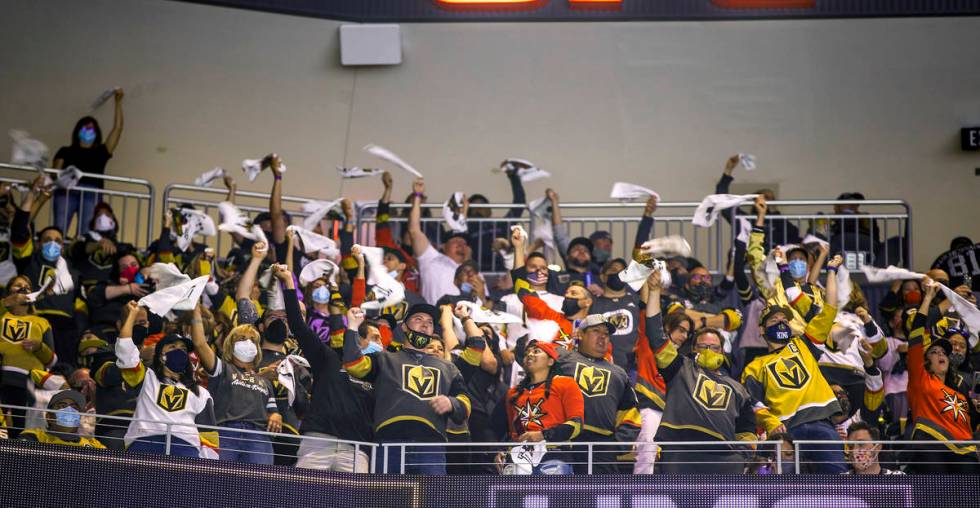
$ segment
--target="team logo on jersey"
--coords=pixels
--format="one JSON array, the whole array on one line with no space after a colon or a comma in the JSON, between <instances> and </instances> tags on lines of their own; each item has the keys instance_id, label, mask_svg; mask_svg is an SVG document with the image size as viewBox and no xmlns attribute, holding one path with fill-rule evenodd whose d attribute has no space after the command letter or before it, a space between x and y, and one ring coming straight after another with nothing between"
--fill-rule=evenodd
<instances>
[{"instance_id":1,"label":"team logo on jersey","mask_svg":"<svg viewBox=\"0 0 980 508\"><path fill-rule=\"evenodd\" d=\"M732 388L726 384L717 382L711 379L703 373L699 373L694 392L694 399L707 410L724 410L728 408L733 392Z\"/></svg>"},{"instance_id":2,"label":"team logo on jersey","mask_svg":"<svg viewBox=\"0 0 980 508\"><path fill-rule=\"evenodd\" d=\"M3 320L2 327L2 338L11 342L20 342L26 339L30 336L31 324L29 321L23 321L8 318Z\"/></svg>"},{"instance_id":3,"label":"team logo on jersey","mask_svg":"<svg viewBox=\"0 0 980 508\"><path fill-rule=\"evenodd\" d=\"M632 314L625 310L616 310L603 314L604 318L615 327L614 335L625 335L631 333L633 329L633 321Z\"/></svg>"},{"instance_id":4,"label":"team logo on jersey","mask_svg":"<svg viewBox=\"0 0 980 508\"><path fill-rule=\"evenodd\" d=\"M56 269L57 268L45 265L42 265L39 278L37 282L37 287L39 288L44 287L48 280L56 277Z\"/></svg>"},{"instance_id":5,"label":"team logo on jersey","mask_svg":"<svg viewBox=\"0 0 980 508\"><path fill-rule=\"evenodd\" d=\"M542 418L548 414L540 407L545 399L541 398L534 402L529 399L525 400L523 406L516 406L517 418L519 424L514 427L526 430L529 424L533 424L539 427L543 427Z\"/></svg>"},{"instance_id":6,"label":"team logo on jersey","mask_svg":"<svg viewBox=\"0 0 980 508\"><path fill-rule=\"evenodd\" d=\"M770 374L779 386L786 389L795 390L801 389L807 384L811 377L803 363L802 359L797 355L786 358L778 358L766 366Z\"/></svg>"},{"instance_id":7,"label":"team logo on jersey","mask_svg":"<svg viewBox=\"0 0 980 508\"><path fill-rule=\"evenodd\" d=\"M945 405L941 411L941 413L951 413L954 422L958 422L962 418L966 420L968 412L966 401L958 398L956 393L947 392L945 389L941 389L944 396L939 401Z\"/></svg>"},{"instance_id":8,"label":"team logo on jersey","mask_svg":"<svg viewBox=\"0 0 980 508\"><path fill-rule=\"evenodd\" d=\"M586 364L576 363L575 379L584 396L591 397L603 396L607 394L610 375L610 371Z\"/></svg>"},{"instance_id":9,"label":"team logo on jersey","mask_svg":"<svg viewBox=\"0 0 980 508\"><path fill-rule=\"evenodd\" d=\"M402 365L402 389L422 400L430 399L437 396L441 373L440 369L418 365Z\"/></svg>"},{"instance_id":10,"label":"team logo on jersey","mask_svg":"<svg viewBox=\"0 0 980 508\"><path fill-rule=\"evenodd\" d=\"M104 270L111 268L114 261L114 256L108 255L102 252L102 250L97 250L91 254L89 260L94 267Z\"/></svg>"},{"instance_id":11,"label":"team logo on jersey","mask_svg":"<svg viewBox=\"0 0 980 508\"><path fill-rule=\"evenodd\" d=\"M173 385L161 385L158 393L157 404L163 409L169 412L174 412L183 410L186 406L188 397L188 389Z\"/></svg>"}]
</instances>

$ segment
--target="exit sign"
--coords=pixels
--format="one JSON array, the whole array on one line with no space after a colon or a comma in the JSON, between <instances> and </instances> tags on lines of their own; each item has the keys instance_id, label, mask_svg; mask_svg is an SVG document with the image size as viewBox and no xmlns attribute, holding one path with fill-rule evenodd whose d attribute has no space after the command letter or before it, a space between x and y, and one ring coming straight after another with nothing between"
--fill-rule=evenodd
<instances>
[{"instance_id":1,"label":"exit sign","mask_svg":"<svg viewBox=\"0 0 980 508\"><path fill-rule=\"evenodd\" d=\"M980 151L980 127L961 128L961 149L964 151Z\"/></svg>"}]
</instances>

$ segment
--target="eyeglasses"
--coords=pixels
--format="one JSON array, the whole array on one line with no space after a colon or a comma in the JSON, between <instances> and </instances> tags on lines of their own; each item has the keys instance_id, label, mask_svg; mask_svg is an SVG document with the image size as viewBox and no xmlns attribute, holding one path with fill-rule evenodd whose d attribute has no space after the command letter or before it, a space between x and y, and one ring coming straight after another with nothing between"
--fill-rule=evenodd
<instances>
[{"instance_id":1,"label":"eyeglasses","mask_svg":"<svg viewBox=\"0 0 980 508\"><path fill-rule=\"evenodd\" d=\"M695 275L690 277L691 282L710 282L713 280L712 279L711 275Z\"/></svg>"},{"instance_id":2,"label":"eyeglasses","mask_svg":"<svg viewBox=\"0 0 980 508\"><path fill-rule=\"evenodd\" d=\"M706 344L700 343L702 344L696 344L694 347L695 350L703 350L708 349L715 352L722 352L722 346L714 344Z\"/></svg>"}]
</instances>

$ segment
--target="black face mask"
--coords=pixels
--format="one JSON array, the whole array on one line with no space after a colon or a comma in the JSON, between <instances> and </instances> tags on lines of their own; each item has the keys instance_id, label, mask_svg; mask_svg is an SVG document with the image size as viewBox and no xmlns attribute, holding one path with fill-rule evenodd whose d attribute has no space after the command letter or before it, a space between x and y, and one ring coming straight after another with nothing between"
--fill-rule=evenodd
<instances>
[{"instance_id":1,"label":"black face mask","mask_svg":"<svg viewBox=\"0 0 980 508\"><path fill-rule=\"evenodd\" d=\"M579 299L566 297L563 302L561 307L562 313L566 316L570 316L580 312Z\"/></svg>"},{"instance_id":2,"label":"black face mask","mask_svg":"<svg viewBox=\"0 0 980 508\"><path fill-rule=\"evenodd\" d=\"M686 284L687 280L687 274L682 274L677 270L670 270L672 282L672 285L678 287L682 287Z\"/></svg>"},{"instance_id":3,"label":"black face mask","mask_svg":"<svg viewBox=\"0 0 980 508\"><path fill-rule=\"evenodd\" d=\"M288 330L284 321L280 319L275 319L266 326L264 337L267 342L277 345L284 343L288 335Z\"/></svg>"},{"instance_id":4,"label":"black face mask","mask_svg":"<svg viewBox=\"0 0 980 508\"><path fill-rule=\"evenodd\" d=\"M710 300L713 292L713 287L706 284L697 284L687 287L686 291L691 299L696 302L701 302Z\"/></svg>"},{"instance_id":5,"label":"black face mask","mask_svg":"<svg viewBox=\"0 0 980 508\"><path fill-rule=\"evenodd\" d=\"M590 265L590 261L588 260L583 261L576 258L568 258L567 263L568 265L579 268L588 268Z\"/></svg>"},{"instance_id":6,"label":"black face mask","mask_svg":"<svg viewBox=\"0 0 980 508\"><path fill-rule=\"evenodd\" d=\"M607 275L606 284L607 288L613 291L620 291L624 289L626 285L626 283L622 281L618 274L611 274Z\"/></svg>"},{"instance_id":7,"label":"black face mask","mask_svg":"<svg viewBox=\"0 0 980 508\"><path fill-rule=\"evenodd\" d=\"M793 332L787 322L779 322L770 326L765 329L765 337L767 341L779 344L785 344L792 338Z\"/></svg>"},{"instance_id":8,"label":"black face mask","mask_svg":"<svg viewBox=\"0 0 980 508\"><path fill-rule=\"evenodd\" d=\"M432 336L426 334L421 332L416 332L409 329L406 333L406 339L410 345L411 344L413 348L418 349L424 349L432 340Z\"/></svg>"},{"instance_id":9,"label":"black face mask","mask_svg":"<svg viewBox=\"0 0 980 508\"><path fill-rule=\"evenodd\" d=\"M132 331L132 339L135 345L142 346L145 339L148 335L149 330L147 326L135 325Z\"/></svg>"}]
</instances>

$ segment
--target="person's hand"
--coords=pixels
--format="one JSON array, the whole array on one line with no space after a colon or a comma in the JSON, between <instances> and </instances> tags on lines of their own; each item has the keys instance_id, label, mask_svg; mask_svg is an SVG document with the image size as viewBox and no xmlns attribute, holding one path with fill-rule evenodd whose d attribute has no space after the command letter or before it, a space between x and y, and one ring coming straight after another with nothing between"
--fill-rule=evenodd
<instances>
[{"instance_id":1,"label":"person's hand","mask_svg":"<svg viewBox=\"0 0 980 508\"><path fill-rule=\"evenodd\" d=\"M341 201L341 205L343 213L345 217L348 221L352 221L354 217L353 205L352 201L348 198L343 198Z\"/></svg>"},{"instance_id":2,"label":"person's hand","mask_svg":"<svg viewBox=\"0 0 980 508\"><path fill-rule=\"evenodd\" d=\"M223 182L226 188L233 191L237 189L237 184L233 177L226 173L223 177Z\"/></svg>"},{"instance_id":3,"label":"person's hand","mask_svg":"<svg viewBox=\"0 0 980 508\"><path fill-rule=\"evenodd\" d=\"M650 216L656 211L658 203L656 196L651 195L648 199L645 206L644 213L645 216Z\"/></svg>"},{"instance_id":4,"label":"person's hand","mask_svg":"<svg viewBox=\"0 0 980 508\"><path fill-rule=\"evenodd\" d=\"M446 414L452 411L453 407L450 398L445 395L438 395L429 401L430 406L437 414L441 415Z\"/></svg>"},{"instance_id":5,"label":"person's hand","mask_svg":"<svg viewBox=\"0 0 980 508\"><path fill-rule=\"evenodd\" d=\"M32 353L36 351L40 348L40 341L29 339L24 339L21 344L22 348L26 351Z\"/></svg>"},{"instance_id":6,"label":"person's hand","mask_svg":"<svg viewBox=\"0 0 980 508\"><path fill-rule=\"evenodd\" d=\"M267 429L268 432L277 433L281 432L282 428L282 418L281 414L277 413L273 413L268 416L268 420Z\"/></svg>"},{"instance_id":7,"label":"person's hand","mask_svg":"<svg viewBox=\"0 0 980 508\"><path fill-rule=\"evenodd\" d=\"M860 339L858 351L863 361L865 368L870 368L874 364L874 360L872 356L872 350L873 346L865 339Z\"/></svg>"},{"instance_id":8,"label":"person's hand","mask_svg":"<svg viewBox=\"0 0 980 508\"><path fill-rule=\"evenodd\" d=\"M925 294L924 297L930 299L934 298L937 293L939 289L939 283L935 281L928 277L924 277L922 284L925 290Z\"/></svg>"},{"instance_id":9,"label":"person's hand","mask_svg":"<svg viewBox=\"0 0 980 508\"><path fill-rule=\"evenodd\" d=\"M514 228L511 232L510 239L511 245L515 248L523 245L526 240L523 233L522 229L518 228Z\"/></svg>"},{"instance_id":10,"label":"person's hand","mask_svg":"<svg viewBox=\"0 0 980 508\"><path fill-rule=\"evenodd\" d=\"M468 281L473 287L473 293L477 296L482 299L486 294L485 287L486 289L486 284L483 278L478 274L474 274Z\"/></svg>"},{"instance_id":11,"label":"person's hand","mask_svg":"<svg viewBox=\"0 0 980 508\"><path fill-rule=\"evenodd\" d=\"M512 350L506 349L501 349L500 352L501 359L505 365L509 365L513 364L516 358L515 354Z\"/></svg>"},{"instance_id":12,"label":"person's hand","mask_svg":"<svg viewBox=\"0 0 980 508\"><path fill-rule=\"evenodd\" d=\"M768 210L768 206L765 197L762 195L758 195L755 199L753 204L753 208L758 216L765 216Z\"/></svg>"},{"instance_id":13,"label":"person's hand","mask_svg":"<svg viewBox=\"0 0 980 508\"><path fill-rule=\"evenodd\" d=\"M539 442L544 441L544 437L542 431L528 431L518 437L518 441L523 442Z\"/></svg>"},{"instance_id":14,"label":"person's hand","mask_svg":"<svg viewBox=\"0 0 980 508\"><path fill-rule=\"evenodd\" d=\"M360 245L354 245L351 249L351 254L352 256L358 264L359 267L364 265L364 256Z\"/></svg>"},{"instance_id":15,"label":"person's hand","mask_svg":"<svg viewBox=\"0 0 980 508\"><path fill-rule=\"evenodd\" d=\"M462 321L467 318L471 317L471 308L462 302L458 302L453 310L452 308L453 315Z\"/></svg>"},{"instance_id":16,"label":"person's hand","mask_svg":"<svg viewBox=\"0 0 980 508\"><path fill-rule=\"evenodd\" d=\"M901 343L897 345L896 350L900 353L907 353L908 351L908 343L906 342L901 342Z\"/></svg>"},{"instance_id":17,"label":"person's hand","mask_svg":"<svg viewBox=\"0 0 980 508\"><path fill-rule=\"evenodd\" d=\"M843 262L843 258L840 254L836 254L828 263L827 266L831 268L836 268L840 266Z\"/></svg>"},{"instance_id":18,"label":"person's hand","mask_svg":"<svg viewBox=\"0 0 980 508\"><path fill-rule=\"evenodd\" d=\"M0 196L8 196L12 193L13 184L6 182L0 182Z\"/></svg>"},{"instance_id":19,"label":"person's hand","mask_svg":"<svg viewBox=\"0 0 980 508\"><path fill-rule=\"evenodd\" d=\"M114 91L114 99L117 104L121 102L125 94L122 88L116 88Z\"/></svg>"},{"instance_id":20,"label":"person's hand","mask_svg":"<svg viewBox=\"0 0 980 508\"><path fill-rule=\"evenodd\" d=\"M251 251L252 259L256 259L259 260L264 259L267 254L268 250L268 245L264 242L257 242L252 245Z\"/></svg>"},{"instance_id":21,"label":"person's hand","mask_svg":"<svg viewBox=\"0 0 980 508\"><path fill-rule=\"evenodd\" d=\"M787 429L784 424L780 424L772 430L772 432L768 434L770 435L780 433L787 433Z\"/></svg>"},{"instance_id":22,"label":"person's hand","mask_svg":"<svg viewBox=\"0 0 980 508\"><path fill-rule=\"evenodd\" d=\"M415 194L419 196L424 196L425 190L425 183L423 178L418 178L413 181L412 189Z\"/></svg>"},{"instance_id":23,"label":"person's hand","mask_svg":"<svg viewBox=\"0 0 980 508\"><path fill-rule=\"evenodd\" d=\"M546 191L546 197L554 204L559 202L559 196L557 192L550 188L549 187Z\"/></svg>"},{"instance_id":24,"label":"person's hand","mask_svg":"<svg viewBox=\"0 0 980 508\"><path fill-rule=\"evenodd\" d=\"M390 190L393 186L393 179L389 171L384 171L381 176L381 179L385 190Z\"/></svg>"},{"instance_id":25,"label":"person's hand","mask_svg":"<svg viewBox=\"0 0 980 508\"><path fill-rule=\"evenodd\" d=\"M593 295L597 297L601 297L604 293L602 287L595 283L593 283L587 286L587 290Z\"/></svg>"},{"instance_id":26,"label":"person's hand","mask_svg":"<svg viewBox=\"0 0 980 508\"><path fill-rule=\"evenodd\" d=\"M128 293L133 296L141 298L149 294L145 288L141 284L133 283L127 284L128 288ZM135 303L134 301L130 303Z\"/></svg>"},{"instance_id":27,"label":"person's hand","mask_svg":"<svg viewBox=\"0 0 980 508\"><path fill-rule=\"evenodd\" d=\"M283 282L290 281L292 280L292 275L287 265L283 264L275 264L272 266L273 274L277 279Z\"/></svg>"},{"instance_id":28,"label":"person's hand","mask_svg":"<svg viewBox=\"0 0 980 508\"><path fill-rule=\"evenodd\" d=\"M511 246L508 240L504 238L495 238L491 245L491 250L495 252L501 251L501 250L505 251L509 250Z\"/></svg>"},{"instance_id":29,"label":"person's hand","mask_svg":"<svg viewBox=\"0 0 980 508\"><path fill-rule=\"evenodd\" d=\"M545 247L543 239L539 238L536 238L531 245L526 251L533 252L541 252Z\"/></svg>"},{"instance_id":30,"label":"person's hand","mask_svg":"<svg viewBox=\"0 0 980 508\"><path fill-rule=\"evenodd\" d=\"M261 377L266 379L270 381L276 381L278 378L278 366L284 360L278 360L264 367L259 368L257 374Z\"/></svg>"},{"instance_id":31,"label":"person's hand","mask_svg":"<svg viewBox=\"0 0 980 508\"><path fill-rule=\"evenodd\" d=\"M830 246L829 244L819 243L818 246L819 251L819 255L820 255L826 258L829 254L830 250ZM896 281L900 283L903 281Z\"/></svg>"},{"instance_id":32,"label":"person's hand","mask_svg":"<svg viewBox=\"0 0 980 508\"><path fill-rule=\"evenodd\" d=\"M347 322L347 328L353 330L357 330L364 321L365 319L365 313L361 308L357 307L353 307L348 310L346 314Z\"/></svg>"},{"instance_id":33,"label":"person's hand","mask_svg":"<svg viewBox=\"0 0 980 508\"><path fill-rule=\"evenodd\" d=\"M171 210L167 209L164 213L164 229L170 229L173 224L173 214Z\"/></svg>"},{"instance_id":34,"label":"person's hand","mask_svg":"<svg viewBox=\"0 0 980 508\"><path fill-rule=\"evenodd\" d=\"M202 254L202 258L207 261L211 261L214 259L215 253L214 249L210 247L206 247L208 248L205 248Z\"/></svg>"},{"instance_id":35,"label":"person's hand","mask_svg":"<svg viewBox=\"0 0 980 508\"><path fill-rule=\"evenodd\" d=\"M281 166L282 162L280 157L277 153L273 153L267 156L269 161L269 166L274 175L281 177Z\"/></svg>"},{"instance_id":36,"label":"person's hand","mask_svg":"<svg viewBox=\"0 0 980 508\"><path fill-rule=\"evenodd\" d=\"M107 238L101 238L97 243L99 251L105 255L110 256L115 255L117 251L117 247L112 241Z\"/></svg>"},{"instance_id":37,"label":"person's hand","mask_svg":"<svg viewBox=\"0 0 980 508\"><path fill-rule=\"evenodd\" d=\"M654 270L648 277L646 283L648 293L659 292L662 288L661 277L660 270Z\"/></svg>"},{"instance_id":38,"label":"person's hand","mask_svg":"<svg viewBox=\"0 0 980 508\"><path fill-rule=\"evenodd\" d=\"M972 287L965 285L961 285L953 289L955 293L974 304L976 303L976 298L972 291Z\"/></svg>"},{"instance_id":39,"label":"person's hand","mask_svg":"<svg viewBox=\"0 0 980 508\"><path fill-rule=\"evenodd\" d=\"M868 310L864 307L857 307L855 310L855 314L866 324L872 321L872 318Z\"/></svg>"},{"instance_id":40,"label":"person's hand","mask_svg":"<svg viewBox=\"0 0 980 508\"><path fill-rule=\"evenodd\" d=\"M726 164L724 171L725 175L731 176L735 167L738 165L739 159L738 153L727 159Z\"/></svg>"},{"instance_id":41,"label":"person's hand","mask_svg":"<svg viewBox=\"0 0 980 508\"><path fill-rule=\"evenodd\" d=\"M773 251L773 257L775 261L778 265L783 265L787 263L784 253L780 247L774 247L772 253Z\"/></svg>"},{"instance_id":42,"label":"person's hand","mask_svg":"<svg viewBox=\"0 0 980 508\"><path fill-rule=\"evenodd\" d=\"M2 303L4 307L8 309L15 306L22 305L29 303L27 295L22 293L13 293L3 298Z\"/></svg>"}]
</instances>

